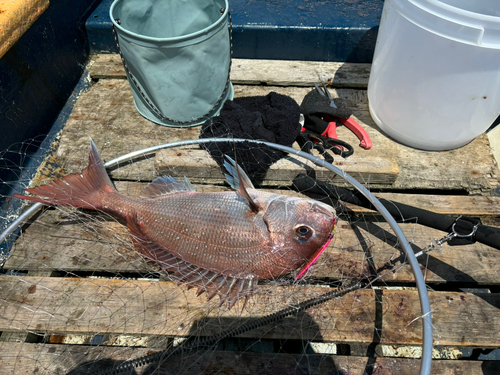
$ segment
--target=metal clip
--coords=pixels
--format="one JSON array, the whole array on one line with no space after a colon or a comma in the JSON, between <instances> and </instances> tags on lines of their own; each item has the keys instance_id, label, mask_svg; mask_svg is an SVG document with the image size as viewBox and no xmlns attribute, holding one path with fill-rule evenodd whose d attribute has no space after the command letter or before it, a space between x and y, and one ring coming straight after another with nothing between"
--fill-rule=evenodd
<instances>
[{"instance_id":1,"label":"metal clip","mask_svg":"<svg viewBox=\"0 0 500 375\"><path fill-rule=\"evenodd\" d=\"M458 236L459 235L455 232L448 234L439 240L435 239L434 238L431 242L432 245L434 243L438 245L439 246L434 248L434 249L438 249L442 248L445 243Z\"/></svg>"},{"instance_id":2,"label":"metal clip","mask_svg":"<svg viewBox=\"0 0 500 375\"><path fill-rule=\"evenodd\" d=\"M475 225L474 226L472 230L469 234L459 234L455 229L455 227L458 221L462 216L459 216L456 220L452 226L452 231L455 237L463 238L470 237L474 236L478 228L479 224L479 223Z\"/></svg>"},{"instance_id":3,"label":"metal clip","mask_svg":"<svg viewBox=\"0 0 500 375\"><path fill-rule=\"evenodd\" d=\"M444 244L453 238L457 236L456 233L450 233L440 239L434 238L429 245L419 252L415 253L415 257L419 258L418 257L427 253L433 250L438 250L442 248Z\"/></svg>"},{"instance_id":4,"label":"metal clip","mask_svg":"<svg viewBox=\"0 0 500 375\"><path fill-rule=\"evenodd\" d=\"M436 238L431 241L430 245L425 248L421 251L415 254L416 257L418 257L429 252L433 250L438 250L442 248L445 243L451 240L456 237L463 238L470 237L474 236L478 228L479 223L475 225L470 233L466 234L460 234L456 231L455 227L457 222L461 217L460 215L450 229L453 231L440 239L436 239Z\"/></svg>"}]
</instances>

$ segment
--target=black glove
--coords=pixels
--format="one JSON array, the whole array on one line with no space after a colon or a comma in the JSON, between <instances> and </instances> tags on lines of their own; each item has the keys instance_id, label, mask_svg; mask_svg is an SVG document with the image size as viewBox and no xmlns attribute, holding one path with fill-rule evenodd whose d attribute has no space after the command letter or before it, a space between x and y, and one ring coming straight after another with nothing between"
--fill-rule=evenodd
<instances>
[{"instance_id":1,"label":"black glove","mask_svg":"<svg viewBox=\"0 0 500 375\"><path fill-rule=\"evenodd\" d=\"M329 115L333 117L341 119L348 118L353 114L352 109L348 108L345 100L338 98L333 99L334 102L337 108L332 107L330 104L330 100L325 96L321 95L316 89L312 89L304 98L300 106L300 112L304 115L305 121L304 127L308 130L320 135L324 133L328 126L328 121L324 120L324 115Z\"/></svg>"},{"instance_id":2,"label":"black glove","mask_svg":"<svg viewBox=\"0 0 500 375\"><path fill-rule=\"evenodd\" d=\"M300 117L299 107L295 100L287 96L272 92L265 96L235 98L234 101L227 100L221 110L220 115L209 120L202 125L200 138L240 138L266 141L291 147L301 129L299 121ZM287 154L264 145L249 143L237 143L236 148L236 156L238 164L243 168L252 181L257 183L261 181L272 164ZM202 145L221 167L224 162L223 156L227 155L234 159L235 155L234 144L230 143L215 142Z\"/></svg>"}]
</instances>

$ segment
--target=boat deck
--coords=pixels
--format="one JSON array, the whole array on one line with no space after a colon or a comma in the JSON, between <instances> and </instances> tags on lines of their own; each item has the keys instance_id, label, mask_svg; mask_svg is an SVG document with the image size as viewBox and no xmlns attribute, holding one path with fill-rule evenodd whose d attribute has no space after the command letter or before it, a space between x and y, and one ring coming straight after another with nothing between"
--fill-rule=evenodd
<instances>
[{"instance_id":1,"label":"boat deck","mask_svg":"<svg viewBox=\"0 0 500 375\"><path fill-rule=\"evenodd\" d=\"M230 311L184 287L175 285L145 262L134 252L124 226L103 216L46 208L25 225L4 267L11 273L0 277L0 374L73 374L96 373L106 367L177 345L185 338L211 336L327 291L327 286L359 280L380 268L397 266L403 260L389 226L369 210L347 204L345 217L339 222L335 239L304 282L262 285L262 292L251 298L243 310L238 304ZM255 373L264 374L417 374L422 333L419 300L409 265L385 276L375 287L358 290L275 323L221 341L218 346L172 356L162 373L225 374ZM481 218L484 224L500 227L500 196L495 195L500 183L500 172L492 154L486 134L460 149L441 152L416 151L391 140L378 129L369 115L366 90L370 64L363 64L235 59L231 75L236 97L265 95L272 91L290 96L299 103L315 81L322 80L354 108L354 118L365 128L374 143L371 151L360 148L354 135L341 126L338 137L355 146L355 154L347 159L336 157L334 164L364 184L379 197L454 216L465 215ZM453 247L446 245L419 260L428 287L434 330L433 374L495 374L500 364L485 354L500 347L500 288L500 251L477 243ZM62 169L67 173L79 172L86 164L90 136L104 159L108 161L126 153L161 144L198 138L199 128L166 128L144 119L135 109L119 56L112 54L94 55L88 67L89 88L80 94L54 146L54 150L35 178L36 183L53 178ZM222 190L223 177L208 155L196 147L159 151L149 158L109 170L118 190L134 196L157 175L168 174L187 177L202 191ZM305 169L284 159L270 169L263 188L290 192L291 179ZM446 233L409 222L400 225L416 251L424 249L433 238L442 238ZM137 374L148 373L145 366L135 370Z\"/></svg>"}]
</instances>

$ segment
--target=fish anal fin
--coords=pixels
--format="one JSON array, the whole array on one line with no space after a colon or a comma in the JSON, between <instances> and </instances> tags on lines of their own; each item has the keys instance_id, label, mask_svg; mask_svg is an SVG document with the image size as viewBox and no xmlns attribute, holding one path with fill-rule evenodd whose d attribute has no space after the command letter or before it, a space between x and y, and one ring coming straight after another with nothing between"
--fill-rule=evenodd
<instances>
[{"instance_id":1,"label":"fish anal fin","mask_svg":"<svg viewBox=\"0 0 500 375\"><path fill-rule=\"evenodd\" d=\"M232 279L227 280L225 284L221 289L219 294L220 298L220 305L227 303L229 310L242 298L245 298L242 306L242 310L244 309L248 300L250 296L254 294L256 286L258 284L256 279L236 279L232 278Z\"/></svg>"},{"instance_id":2,"label":"fish anal fin","mask_svg":"<svg viewBox=\"0 0 500 375\"><path fill-rule=\"evenodd\" d=\"M196 190L185 176L183 181L176 180L176 179L170 176L166 176L162 177L158 177L145 187L140 196L144 198L152 198L173 193L177 192L181 192L196 191Z\"/></svg>"}]
</instances>

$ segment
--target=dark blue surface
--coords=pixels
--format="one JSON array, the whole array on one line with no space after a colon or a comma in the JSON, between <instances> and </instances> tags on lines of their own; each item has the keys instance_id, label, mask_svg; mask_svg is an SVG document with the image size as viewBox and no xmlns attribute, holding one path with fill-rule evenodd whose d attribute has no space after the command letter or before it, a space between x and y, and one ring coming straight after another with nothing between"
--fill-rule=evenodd
<instances>
[{"instance_id":1,"label":"dark blue surface","mask_svg":"<svg viewBox=\"0 0 500 375\"><path fill-rule=\"evenodd\" d=\"M90 49L91 53L100 53L105 52L114 53L118 52L111 30L112 24L109 15L109 11L113 0L102 0L101 4L97 7L87 20L85 27L86 27Z\"/></svg>"},{"instance_id":2,"label":"dark blue surface","mask_svg":"<svg viewBox=\"0 0 500 375\"><path fill-rule=\"evenodd\" d=\"M0 205L2 213L0 223L1 231L8 223L9 218L15 217L20 205L18 200L5 199L14 192L21 192L23 183L27 183L30 179L60 130L70 112L67 106L72 106L77 94L74 90L83 89L83 83L75 87L81 78L89 55L89 49L85 29L85 21L98 4L100 0L51 0L49 7L22 37L0 60L0 128L2 132L0 139ZM9 244L0 244L0 253L5 252ZM68 100L73 93L73 99Z\"/></svg>"},{"instance_id":3,"label":"dark blue surface","mask_svg":"<svg viewBox=\"0 0 500 375\"><path fill-rule=\"evenodd\" d=\"M23 164L21 169L16 170L16 165L13 169L14 174L11 183L4 185L0 185L5 187L5 193L9 196L16 193L21 195L24 191L26 183L34 177L40 164L44 161L47 156L47 151L50 150L67 121L81 92L90 87L90 78L88 72L84 72L71 94L52 125L49 133L38 137L30 143L30 155ZM4 229L16 218L21 214L24 201L20 199L13 199L7 202L0 202L2 215L0 217L0 232ZM0 244L0 260L5 259L10 251L12 244L21 228L19 227L6 241Z\"/></svg>"},{"instance_id":4,"label":"dark blue surface","mask_svg":"<svg viewBox=\"0 0 500 375\"><path fill-rule=\"evenodd\" d=\"M13 151L2 154L2 166L0 170L0 199L8 193L9 186L1 183L5 181L15 181L24 164L37 149L45 134L49 131L82 74L89 52L84 24L89 15L100 1L98 0L52 0L48 8L23 36L0 60L0 128L2 132L0 139L0 152L9 149ZM4 167L9 166L10 171Z\"/></svg>"},{"instance_id":5,"label":"dark blue surface","mask_svg":"<svg viewBox=\"0 0 500 375\"><path fill-rule=\"evenodd\" d=\"M328 1L306 0L229 0L233 26L234 58L243 58L353 62L368 63L372 61L379 22L383 6L383 0L334 0ZM89 18L86 24L91 52L117 52L111 29L111 22L109 18L109 9L113 0L104 0Z\"/></svg>"},{"instance_id":6,"label":"dark blue surface","mask_svg":"<svg viewBox=\"0 0 500 375\"><path fill-rule=\"evenodd\" d=\"M100 0L52 0L48 8L21 38L0 60L0 125L3 131L0 141L0 151L15 143L29 139L48 130L66 101L82 73L89 51L86 38L84 23L91 11L90 7Z\"/></svg>"}]
</instances>

